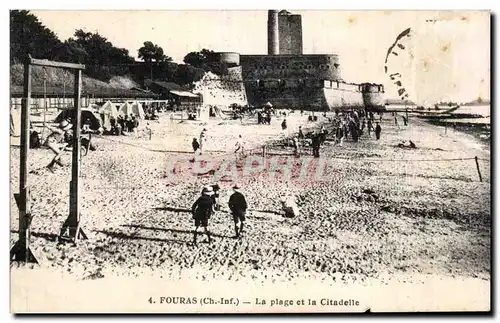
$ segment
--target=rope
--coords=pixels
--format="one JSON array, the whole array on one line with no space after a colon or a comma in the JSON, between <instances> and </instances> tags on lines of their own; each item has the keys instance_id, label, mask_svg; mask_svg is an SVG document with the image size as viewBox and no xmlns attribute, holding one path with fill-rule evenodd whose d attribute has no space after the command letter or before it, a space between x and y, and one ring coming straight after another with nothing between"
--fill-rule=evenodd
<instances>
[{"instance_id":1,"label":"rope","mask_svg":"<svg viewBox=\"0 0 500 323\"><path fill-rule=\"evenodd\" d=\"M460 158L438 159L374 159L358 157L349 157L329 156L328 159L356 160L355 159L371 162L431 162L454 161L459 161L474 160L474 157ZM192 152L184 151L172 151L155 149L151 149L146 147L111 139L99 135L99 138L117 143L135 147L139 148L153 152L166 153L182 153L189 154ZM245 150L244 156L247 157L248 155L261 154L263 146L249 150ZM265 155L284 156L290 156L294 154L290 153L274 153L268 151ZM234 151L224 154L218 157L224 158L235 155ZM478 160L487 160L482 158L478 158ZM221 151L209 151L212 152L223 152Z\"/></svg>"},{"instance_id":2,"label":"rope","mask_svg":"<svg viewBox=\"0 0 500 323\"><path fill-rule=\"evenodd\" d=\"M372 162L400 161L419 162L431 162L450 161L456 161L473 160L476 158L462 158L442 159L373 159L365 158L367 159L357 158L353 158L335 157L331 157L329 158L336 159L357 159L361 160L361 159L365 161Z\"/></svg>"}]
</instances>

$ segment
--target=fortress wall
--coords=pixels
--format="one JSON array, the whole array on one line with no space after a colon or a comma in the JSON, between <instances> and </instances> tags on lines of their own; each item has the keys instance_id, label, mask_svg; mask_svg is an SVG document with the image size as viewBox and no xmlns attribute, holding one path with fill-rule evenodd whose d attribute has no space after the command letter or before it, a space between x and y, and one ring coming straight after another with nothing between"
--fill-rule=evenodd
<instances>
[{"instance_id":1,"label":"fortress wall","mask_svg":"<svg viewBox=\"0 0 500 323\"><path fill-rule=\"evenodd\" d=\"M228 106L234 103L241 105L245 105L248 103L244 84L242 80L241 66L229 68L225 69L226 73L220 76L213 73L206 73L200 81L195 83L195 88L193 89L193 93L199 93L203 95L203 101L204 105L223 105Z\"/></svg>"},{"instance_id":2,"label":"fortress wall","mask_svg":"<svg viewBox=\"0 0 500 323\"><path fill-rule=\"evenodd\" d=\"M325 80L340 80L341 78L339 59L337 55L241 55L240 60L242 68L242 72L244 80L257 80L269 78L281 79L282 78L314 79Z\"/></svg>"},{"instance_id":3,"label":"fortress wall","mask_svg":"<svg viewBox=\"0 0 500 323\"><path fill-rule=\"evenodd\" d=\"M224 63L230 66L239 66L240 64L240 55L239 53L231 52L215 52L217 53L212 53L209 58L210 59L210 63L219 64Z\"/></svg>"},{"instance_id":4,"label":"fortress wall","mask_svg":"<svg viewBox=\"0 0 500 323\"><path fill-rule=\"evenodd\" d=\"M361 85L357 84L351 84L333 81L327 81L311 80L308 82L300 84L295 81L290 81L285 84L280 84L279 80L267 80L265 81L245 81L245 85L249 104L259 106L269 101L276 107L297 109L299 108L310 109L319 111L332 110L339 108L364 107L367 96L361 91ZM374 99L380 93L370 93L370 100Z\"/></svg>"},{"instance_id":5,"label":"fortress wall","mask_svg":"<svg viewBox=\"0 0 500 323\"><path fill-rule=\"evenodd\" d=\"M211 105L250 104L256 106L260 106L268 102L279 108L302 108L320 111L354 107L370 107L383 105L383 86L369 83L358 84L346 83L341 80L338 55L241 55L237 53L216 53L211 60L212 65L220 76L208 72L203 79L198 83L193 92L203 94L204 104ZM237 66L238 62L242 65Z\"/></svg>"},{"instance_id":6,"label":"fortress wall","mask_svg":"<svg viewBox=\"0 0 500 323\"><path fill-rule=\"evenodd\" d=\"M384 93L382 92L364 92L363 95L363 101L365 106L369 108L381 108L385 106Z\"/></svg>"},{"instance_id":7,"label":"fortress wall","mask_svg":"<svg viewBox=\"0 0 500 323\"><path fill-rule=\"evenodd\" d=\"M246 92L249 104L256 106L261 106L268 102L272 103L274 107L281 108L301 109L300 108L322 111L326 108L326 102L324 98L322 87L312 88L302 87L302 88L288 86L280 87L275 84L267 84L265 88L260 88L255 81L245 81Z\"/></svg>"},{"instance_id":8,"label":"fortress wall","mask_svg":"<svg viewBox=\"0 0 500 323\"><path fill-rule=\"evenodd\" d=\"M330 88L326 88L322 91L324 91L324 96L327 104L329 108L333 110L339 108L362 107L364 106L363 99L363 93L356 90L351 90L336 88L328 89Z\"/></svg>"},{"instance_id":9,"label":"fortress wall","mask_svg":"<svg viewBox=\"0 0 500 323\"><path fill-rule=\"evenodd\" d=\"M381 108L385 106L384 97L384 93L385 93L383 85L377 84L364 83L362 85L363 97L364 105L369 108Z\"/></svg>"}]
</instances>

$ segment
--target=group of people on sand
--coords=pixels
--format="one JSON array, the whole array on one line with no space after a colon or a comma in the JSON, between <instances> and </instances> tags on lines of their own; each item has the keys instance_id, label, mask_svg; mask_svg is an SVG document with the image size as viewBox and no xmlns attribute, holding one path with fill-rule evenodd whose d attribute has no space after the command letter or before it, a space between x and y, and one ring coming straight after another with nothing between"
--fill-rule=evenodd
<instances>
[{"instance_id":1,"label":"group of people on sand","mask_svg":"<svg viewBox=\"0 0 500 323\"><path fill-rule=\"evenodd\" d=\"M208 134L207 128L203 128L200 134L199 139L195 137L192 139L192 143L191 143L194 155L202 155L204 150L205 143L207 142ZM244 143L241 133L237 138L235 145L234 153L235 153L237 159L237 161L239 157L243 157L245 154L245 150Z\"/></svg>"},{"instance_id":2,"label":"group of people on sand","mask_svg":"<svg viewBox=\"0 0 500 323\"><path fill-rule=\"evenodd\" d=\"M377 121L373 111L359 110L357 111L350 111L342 116L336 111L335 117L332 121L334 126L334 130L335 144L342 145L345 139L350 136L354 142L357 142L362 135L367 134L370 138L372 131L375 135L376 140L380 140L382 131L381 123L383 116L383 112L379 112L379 117ZM393 113L395 124L399 129L398 117L396 112ZM402 117L404 126L408 126L408 118L403 115Z\"/></svg>"},{"instance_id":3,"label":"group of people on sand","mask_svg":"<svg viewBox=\"0 0 500 323\"><path fill-rule=\"evenodd\" d=\"M104 132L106 133L118 136L121 135L128 135L131 133L137 134L137 129L139 126L139 119L134 114L130 114L130 116L128 115L123 116L119 115L116 119L113 117L110 118L110 124L111 128Z\"/></svg>"},{"instance_id":4,"label":"group of people on sand","mask_svg":"<svg viewBox=\"0 0 500 323\"><path fill-rule=\"evenodd\" d=\"M381 135L382 129L379 121L375 121L375 118L373 112L367 113L363 110L351 111L341 117L337 112L332 122L334 126L333 129L335 140L335 144L342 145L345 139L350 136L354 142L358 142L359 138L366 133L370 138L373 131L377 140L379 140Z\"/></svg>"},{"instance_id":5,"label":"group of people on sand","mask_svg":"<svg viewBox=\"0 0 500 323\"><path fill-rule=\"evenodd\" d=\"M193 244L197 247L197 238L199 231L199 227L203 228L208 240L208 244L212 241L209 229L209 220L215 213L221 210L219 202L219 195L220 189L219 185L215 184L213 185L205 186L202 190L201 194L193 204L191 209L192 217L195 226L193 238ZM233 192L229 199L228 205L234 226L235 234L234 238L239 238L243 232L247 209L248 207L247 202L238 185L233 185Z\"/></svg>"},{"instance_id":6,"label":"group of people on sand","mask_svg":"<svg viewBox=\"0 0 500 323\"><path fill-rule=\"evenodd\" d=\"M260 124L265 124L270 125L271 123L271 112L269 111L258 111L257 116L257 123Z\"/></svg>"},{"instance_id":7,"label":"group of people on sand","mask_svg":"<svg viewBox=\"0 0 500 323\"><path fill-rule=\"evenodd\" d=\"M345 140L351 136L352 142L357 142L365 134L370 138L374 132L376 140L380 140L382 131L380 123L382 119L383 113L379 113L379 118L375 120L375 113L362 110L350 111L341 115L337 110L334 118L329 119L334 126L330 134L333 138L334 144L342 146ZM315 131L311 131L305 134L300 125L297 133L292 139L294 151L294 155L300 155L300 149L303 141L308 139L313 152L313 157L318 158L320 154L320 147L326 140L326 138L329 133L324 126ZM404 115L402 118L405 126L408 126L408 119ZM286 130L286 118L282 124L282 129ZM397 126L397 114L394 113L395 122Z\"/></svg>"}]
</instances>

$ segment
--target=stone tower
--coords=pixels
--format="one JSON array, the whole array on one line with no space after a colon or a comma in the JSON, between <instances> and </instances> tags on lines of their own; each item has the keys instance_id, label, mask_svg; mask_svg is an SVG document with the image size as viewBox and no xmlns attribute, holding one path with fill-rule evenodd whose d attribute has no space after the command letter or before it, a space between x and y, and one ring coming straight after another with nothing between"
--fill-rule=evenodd
<instances>
[{"instance_id":1,"label":"stone tower","mask_svg":"<svg viewBox=\"0 0 500 323\"><path fill-rule=\"evenodd\" d=\"M278 17L279 49L279 54L284 55L303 55L302 34L302 26L301 15L296 14L292 14L285 10L279 11Z\"/></svg>"},{"instance_id":2,"label":"stone tower","mask_svg":"<svg viewBox=\"0 0 500 323\"><path fill-rule=\"evenodd\" d=\"M279 53L279 31L278 14L278 10L269 10L268 13L268 55L278 55Z\"/></svg>"}]
</instances>

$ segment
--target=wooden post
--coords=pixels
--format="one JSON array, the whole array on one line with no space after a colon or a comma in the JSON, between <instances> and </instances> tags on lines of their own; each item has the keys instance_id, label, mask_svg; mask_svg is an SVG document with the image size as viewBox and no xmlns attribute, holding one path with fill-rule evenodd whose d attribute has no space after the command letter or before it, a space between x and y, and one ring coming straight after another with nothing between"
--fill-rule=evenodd
<instances>
[{"instance_id":1,"label":"wooden post","mask_svg":"<svg viewBox=\"0 0 500 323\"><path fill-rule=\"evenodd\" d=\"M447 121L445 121L445 135L447 132Z\"/></svg>"},{"instance_id":2,"label":"wooden post","mask_svg":"<svg viewBox=\"0 0 500 323\"><path fill-rule=\"evenodd\" d=\"M475 161L479 177L481 183L482 181L482 176L480 170L479 164L478 162L478 158L479 157L475 156Z\"/></svg>"},{"instance_id":3,"label":"wooden post","mask_svg":"<svg viewBox=\"0 0 500 323\"><path fill-rule=\"evenodd\" d=\"M28 60L24 65L24 84L21 117L21 133L20 164L19 194L14 195L19 209L19 239L10 251L10 259L16 261L28 263L29 262L39 263L30 249L30 229L31 219L30 200L28 184L28 165L27 160L29 151L30 119L31 84L31 66Z\"/></svg>"},{"instance_id":4,"label":"wooden post","mask_svg":"<svg viewBox=\"0 0 500 323\"><path fill-rule=\"evenodd\" d=\"M262 154L265 159L266 157L266 146L263 146L262 149Z\"/></svg>"},{"instance_id":5,"label":"wooden post","mask_svg":"<svg viewBox=\"0 0 500 323\"><path fill-rule=\"evenodd\" d=\"M69 229L69 239L75 243L76 243L79 238L87 239L86 235L80 227L79 187L79 177L81 146L80 138L81 132L81 70L74 70L74 104L73 135L72 158L72 179L70 183L70 206L69 215L62 228L60 234L60 240L64 241L66 229Z\"/></svg>"}]
</instances>

